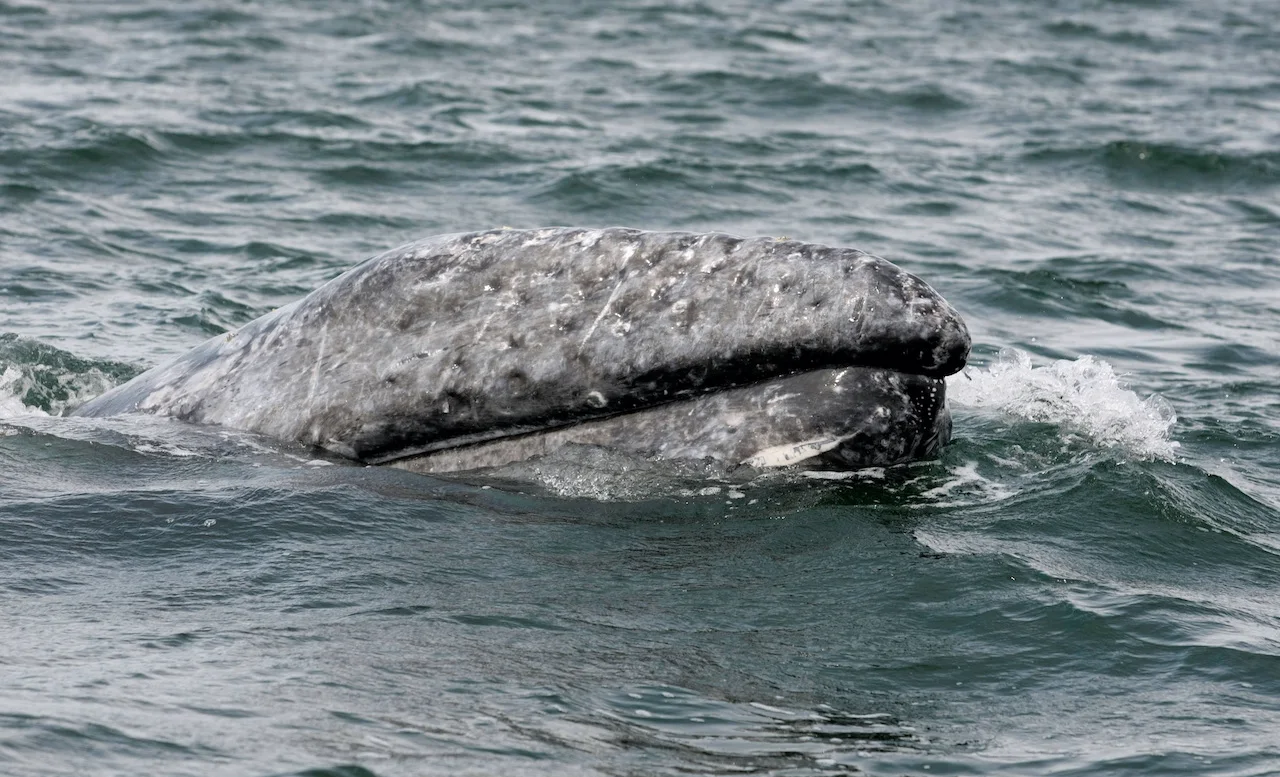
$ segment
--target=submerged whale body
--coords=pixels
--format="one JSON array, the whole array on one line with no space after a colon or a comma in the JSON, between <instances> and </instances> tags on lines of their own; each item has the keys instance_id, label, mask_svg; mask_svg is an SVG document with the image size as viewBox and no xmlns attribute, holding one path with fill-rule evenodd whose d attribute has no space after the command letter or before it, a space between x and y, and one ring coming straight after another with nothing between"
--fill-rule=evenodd
<instances>
[{"instance_id":1,"label":"submerged whale body","mask_svg":"<svg viewBox=\"0 0 1280 777\"><path fill-rule=\"evenodd\" d=\"M552 451L568 443L596 444L662 458L708 458L760 467L812 463L849 468L881 466L932 456L948 440L951 426L942 378L963 368L971 341L958 313L921 279L865 252L786 240L631 230L554 228L524 231L507 229L427 238L369 259L303 298L141 375L76 409L75 416L144 412L244 430L315 446L361 462L434 472L499 465Z\"/></svg>"}]
</instances>

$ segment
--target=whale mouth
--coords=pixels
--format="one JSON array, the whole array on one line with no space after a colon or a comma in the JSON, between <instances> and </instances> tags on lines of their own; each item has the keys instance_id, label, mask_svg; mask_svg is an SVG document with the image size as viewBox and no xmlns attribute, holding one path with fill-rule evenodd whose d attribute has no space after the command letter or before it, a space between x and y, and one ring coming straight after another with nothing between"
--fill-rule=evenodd
<instances>
[{"instance_id":1,"label":"whale mouth","mask_svg":"<svg viewBox=\"0 0 1280 777\"><path fill-rule=\"evenodd\" d=\"M882 467L931 456L950 440L951 422L945 401L945 382L939 378L880 368L850 367L813 371L544 430L516 430L505 436L480 441L468 440L430 450L388 457L376 462L416 472L431 474L496 467L551 453L570 444L599 445L648 458L711 460L732 466L741 465L759 469L801 466L846 469Z\"/></svg>"}]
</instances>

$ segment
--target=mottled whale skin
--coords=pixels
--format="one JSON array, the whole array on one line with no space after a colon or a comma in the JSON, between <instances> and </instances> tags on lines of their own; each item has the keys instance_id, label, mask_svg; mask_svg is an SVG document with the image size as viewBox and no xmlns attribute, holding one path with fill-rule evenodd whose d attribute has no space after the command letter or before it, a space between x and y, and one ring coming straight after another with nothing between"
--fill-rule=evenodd
<instances>
[{"instance_id":1,"label":"mottled whale skin","mask_svg":"<svg viewBox=\"0 0 1280 777\"><path fill-rule=\"evenodd\" d=\"M498 230L431 237L370 258L302 299L217 338L77 408L80 417L142 412L239 429L320 447L355 460L430 472L490 466L548 452L566 443L599 444L665 458L711 458L757 466L778 466L813 460L840 467L880 466L930 456L950 438L943 377L964 367L971 341L960 315L927 284L883 259L855 250L780 239L609 229L550 228L533 230Z\"/></svg>"}]
</instances>

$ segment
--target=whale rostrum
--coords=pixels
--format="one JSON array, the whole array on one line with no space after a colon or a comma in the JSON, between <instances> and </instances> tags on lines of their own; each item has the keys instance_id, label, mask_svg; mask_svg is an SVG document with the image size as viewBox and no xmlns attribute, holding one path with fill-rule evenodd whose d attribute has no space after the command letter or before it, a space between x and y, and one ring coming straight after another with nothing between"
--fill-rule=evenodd
<instances>
[{"instance_id":1,"label":"whale rostrum","mask_svg":"<svg viewBox=\"0 0 1280 777\"><path fill-rule=\"evenodd\" d=\"M816 457L844 467L879 466L931 455L950 437L942 378L964 367L971 340L957 312L925 282L882 259L859 251L787 240L623 229L550 228L531 230L503 229L427 238L368 259L304 298L201 345L79 407L74 414L93 417L140 411L239 429L320 447L355 460L434 471L486 466L544 453L570 441L600 444L662 457L709 457L757 466L785 465Z\"/></svg>"}]
</instances>

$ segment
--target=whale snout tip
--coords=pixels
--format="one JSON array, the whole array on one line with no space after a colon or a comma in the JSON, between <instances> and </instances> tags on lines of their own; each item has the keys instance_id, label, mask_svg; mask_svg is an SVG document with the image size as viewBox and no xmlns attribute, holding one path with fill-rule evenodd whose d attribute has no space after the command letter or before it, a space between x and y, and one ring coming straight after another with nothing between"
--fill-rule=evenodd
<instances>
[{"instance_id":1,"label":"whale snout tip","mask_svg":"<svg viewBox=\"0 0 1280 777\"><path fill-rule=\"evenodd\" d=\"M957 373L965 367L971 351L972 342L967 326L962 318L952 308L950 317L943 321L939 331L939 346L934 353L938 366L938 375L945 376Z\"/></svg>"}]
</instances>

